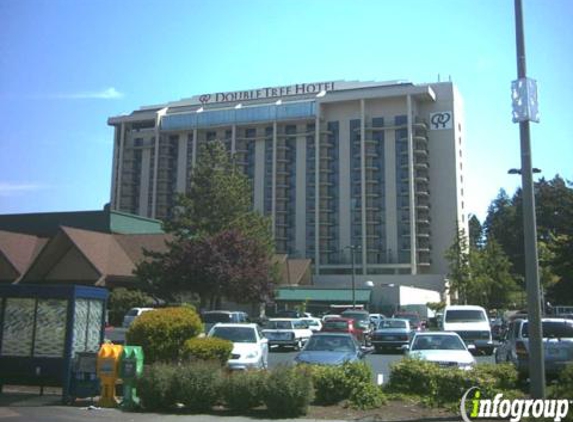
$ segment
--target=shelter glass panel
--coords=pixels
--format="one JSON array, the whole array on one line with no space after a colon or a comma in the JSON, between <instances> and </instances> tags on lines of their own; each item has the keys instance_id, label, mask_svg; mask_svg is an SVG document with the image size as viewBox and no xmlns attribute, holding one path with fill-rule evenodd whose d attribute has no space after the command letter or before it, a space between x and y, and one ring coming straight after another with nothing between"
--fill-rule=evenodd
<instances>
[{"instance_id":1,"label":"shelter glass panel","mask_svg":"<svg viewBox=\"0 0 573 422\"><path fill-rule=\"evenodd\" d=\"M33 356L38 357L63 357L64 353L67 319L67 311L68 301L61 299L39 299L38 303L36 321L36 339L35 339Z\"/></svg>"},{"instance_id":2,"label":"shelter glass panel","mask_svg":"<svg viewBox=\"0 0 573 422\"><path fill-rule=\"evenodd\" d=\"M31 355L33 339L34 316L35 304L36 300L33 298L6 298L6 307L4 317L4 326L2 340L2 349L0 353L3 356L17 356L26 357Z\"/></svg>"}]
</instances>

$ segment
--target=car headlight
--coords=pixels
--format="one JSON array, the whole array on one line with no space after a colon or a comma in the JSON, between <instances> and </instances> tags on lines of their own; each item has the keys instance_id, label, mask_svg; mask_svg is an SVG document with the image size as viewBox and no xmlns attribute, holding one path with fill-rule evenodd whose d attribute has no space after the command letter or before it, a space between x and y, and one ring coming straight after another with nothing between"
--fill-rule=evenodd
<instances>
[{"instance_id":1,"label":"car headlight","mask_svg":"<svg viewBox=\"0 0 573 422\"><path fill-rule=\"evenodd\" d=\"M256 358L258 357L259 353L258 351L252 351L254 352L249 352L246 356L247 359L251 359Z\"/></svg>"},{"instance_id":2,"label":"car headlight","mask_svg":"<svg viewBox=\"0 0 573 422\"><path fill-rule=\"evenodd\" d=\"M459 369L464 370L469 370L473 369L473 364L461 363L459 363L458 366Z\"/></svg>"}]
</instances>

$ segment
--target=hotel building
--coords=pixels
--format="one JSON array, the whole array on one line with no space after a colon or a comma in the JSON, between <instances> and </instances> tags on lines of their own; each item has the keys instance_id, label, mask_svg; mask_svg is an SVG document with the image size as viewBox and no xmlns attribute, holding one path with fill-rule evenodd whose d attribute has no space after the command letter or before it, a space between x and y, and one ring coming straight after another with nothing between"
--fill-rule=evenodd
<instances>
[{"instance_id":1,"label":"hotel building","mask_svg":"<svg viewBox=\"0 0 573 422\"><path fill-rule=\"evenodd\" d=\"M328 286L347 285L354 270L358 284L370 279L379 285L402 284L442 291L447 270L444 253L453 241L457 225L465 227L463 179L463 115L461 98L452 82L417 84L401 82L358 82L336 81L200 95L162 105L143 107L129 114L110 118L107 123L115 128L111 204L111 209L159 219L169 216L176 194L189 190L193 167L201 160L200 145L217 139L223 141L251 182L254 209L271 217L277 252L313 260L314 284Z\"/></svg>"}]
</instances>

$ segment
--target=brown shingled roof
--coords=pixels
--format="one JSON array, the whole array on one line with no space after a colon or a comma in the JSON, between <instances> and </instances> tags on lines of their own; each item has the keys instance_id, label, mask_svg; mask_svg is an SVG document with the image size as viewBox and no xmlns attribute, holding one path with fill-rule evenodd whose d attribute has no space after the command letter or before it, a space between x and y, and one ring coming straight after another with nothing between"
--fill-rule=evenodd
<instances>
[{"instance_id":1,"label":"brown shingled roof","mask_svg":"<svg viewBox=\"0 0 573 422\"><path fill-rule=\"evenodd\" d=\"M102 275L131 276L134 268L133 263L127 254L116 240L113 235L91 231L66 227L61 227L61 229L78 248L83 254Z\"/></svg>"},{"instance_id":2,"label":"brown shingled roof","mask_svg":"<svg viewBox=\"0 0 573 422\"><path fill-rule=\"evenodd\" d=\"M42 247L47 243L47 239L41 238L35 236L11 232L5 231L0 231L0 252L19 274L20 275L25 272Z\"/></svg>"},{"instance_id":3,"label":"brown shingled roof","mask_svg":"<svg viewBox=\"0 0 573 422\"><path fill-rule=\"evenodd\" d=\"M143 249L158 252L166 252L167 248L166 241L170 240L172 236L165 234L150 234L128 235L119 235L117 234L113 236L115 239L129 257L133 263L135 265L144 260L145 256L144 255Z\"/></svg>"}]
</instances>

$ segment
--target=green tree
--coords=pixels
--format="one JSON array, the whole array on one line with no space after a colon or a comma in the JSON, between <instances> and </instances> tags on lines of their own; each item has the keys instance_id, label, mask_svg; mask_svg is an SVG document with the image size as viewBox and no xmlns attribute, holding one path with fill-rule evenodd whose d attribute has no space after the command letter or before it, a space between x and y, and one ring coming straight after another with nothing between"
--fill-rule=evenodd
<instances>
[{"instance_id":1,"label":"green tree","mask_svg":"<svg viewBox=\"0 0 573 422\"><path fill-rule=\"evenodd\" d=\"M450 294L461 303L467 303L468 298L467 296L470 289L471 278L470 267L470 258L467 237L464 229L458 227L451 246L447 250L445 254L445 259L447 260L449 267L448 277L450 285Z\"/></svg>"},{"instance_id":2,"label":"green tree","mask_svg":"<svg viewBox=\"0 0 573 422\"><path fill-rule=\"evenodd\" d=\"M571 265L571 238L573 238L573 191L571 182L567 182L557 174L552 180L541 178L535 185L538 249L540 274L542 283L550 300L555 303L573 303L573 277ZM499 242L512 264L512 271L516 280L524 280L525 264L524 258L522 204L522 192L519 188L511 198L502 190L488 210L488 215L484 224L487 238L493 237Z\"/></svg>"},{"instance_id":3,"label":"green tree","mask_svg":"<svg viewBox=\"0 0 573 422\"><path fill-rule=\"evenodd\" d=\"M108 307L109 309L109 321L112 326L121 326L124 317L128 310L134 307L148 307L154 304L154 299L146 293L145 293L140 290L129 290L122 287L112 289L109 299Z\"/></svg>"},{"instance_id":4,"label":"green tree","mask_svg":"<svg viewBox=\"0 0 573 422\"><path fill-rule=\"evenodd\" d=\"M470 262L471 262L472 281L468 293L468 301L475 304L480 304L488 309L509 307L513 296L512 293L518 288L511 273L511 264L500 245L492 237L482 249L472 250Z\"/></svg>"},{"instance_id":5,"label":"green tree","mask_svg":"<svg viewBox=\"0 0 573 422\"><path fill-rule=\"evenodd\" d=\"M165 230L173 236L166 253L148 252L148 260L139 265L136 272L140 279L146 280L157 290L174 297L186 292L192 292L200 297L202 307L216 307L223 297L239 302L263 302L272 295L274 284L278 277L277 265L273 263L274 247L269 219L252 210L251 193L248 178L234 165L222 142L214 141L202 146L200 150L201 159L192 174L190 190L187 196L179 196L172 216L164 225Z\"/></svg>"},{"instance_id":6,"label":"green tree","mask_svg":"<svg viewBox=\"0 0 573 422\"><path fill-rule=\"evenodd\" d=\"M483 229L481 224L477 216L473 215L469 218L469 246L472 248L477 249L482 247L484 243L483 234Z\"/></svg>"}]
</instances>

